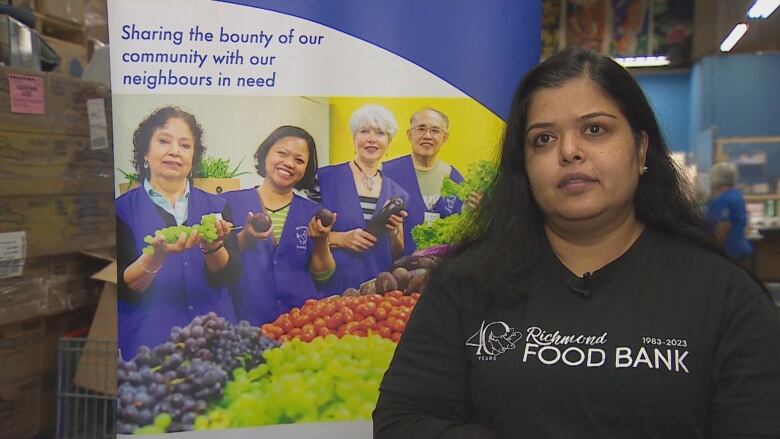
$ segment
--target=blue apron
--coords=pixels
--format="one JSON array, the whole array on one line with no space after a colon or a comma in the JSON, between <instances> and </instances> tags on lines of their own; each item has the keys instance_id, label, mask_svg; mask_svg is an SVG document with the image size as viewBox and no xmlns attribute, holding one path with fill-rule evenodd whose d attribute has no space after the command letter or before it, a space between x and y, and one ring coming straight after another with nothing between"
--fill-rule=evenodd
<instances>
[{"instance_id":1,"label":"blue apron","mask_svg":"<svg viewBox=\"0 0 780 439\"><path fill-rule=\"evenodd\" d=\"M399 184L409 195L410 200L407 208L409 216L404 220L404 228L405 240L404 255L408 255L414 252L416 247L411 234L413 227L423 223L427 209L418 182L411 155L407 155L385 162L382 166L383 174L389 177ZM463 202L452 195L439 199L430 212L437 213L443 218L461 212ZM453 165L452 170L449 177L456 183L460 183L464 181L463 177Z\"/></svg>"},{"instance_id":2,"label":"blue apron","mask_svg":"<svg viewBox=\"0 0 780 439\"><path fill-rule=\"evenodd\" d=\"M183 252L167 255L153 281L145 291L141 293L139 301L118 300L118 340L122 356L126 360L133 358L141 345L153 347L167 340L173 326L186 326L194 317L214 312L234 323L235 317L232 301L225 287L213 287L208 284L205 275L205 259L200 249L196 247ZM166 226L156 206L142 188L136 188L116 199L116 216L128 225L135 241L136 255L140 256L146 244L142 241L146 235L153 235L155 231ZM184 224L191 225L199 223L202 215L222 212L226 203L222 199L192 187L189 198L187 219Z\"/></svg>"},{"instance_id":3,"label":"blue apron","mask_svg":"<svg viewBox=\"0 0 780 439\"><path fill-rule=\"evenodd\" d=\"M315 215L319 205L295 195L292 202L278 245L274 246L271 238L264 241L255 241L254 245L244 250L241 255L243 264L242 275L235 285L229 287L238 319L247 321L255 326L275 320L278 316L294 307L301 307L304 301L310 298L321 299L309 270L309 261L312 255L313 243L308 236L308 225L311 219ZM230 206L234 216L236 226L244 226L248 212L258 213L263 211L256 187L222 194Z\"/></svg>"},{"instance_id":4,"label":"blue apron","mask_svg":"<svg viewBox=\"0 0 780 439\"><path fill-rule=\"evenodd\" d=\"M358 288L362 282L374 278L377 274L390 268L393 261L389 234L383 234L371 249L364 252L356 252L346 249L331 249L336 263L336 270L332 278L326 283L320 286L320 290L327 295L340 294L349 287ZM332 231L343 232L358 228L366 229L367 223L363 217L363 213L351 170L348 163L324 167L318 170L318 178L323 205L338 214ZM377 212L390 197L401 197L407 206L410 197L398 184L383 174L382 184L377 206Z\"/></svg>"}]
</instances>

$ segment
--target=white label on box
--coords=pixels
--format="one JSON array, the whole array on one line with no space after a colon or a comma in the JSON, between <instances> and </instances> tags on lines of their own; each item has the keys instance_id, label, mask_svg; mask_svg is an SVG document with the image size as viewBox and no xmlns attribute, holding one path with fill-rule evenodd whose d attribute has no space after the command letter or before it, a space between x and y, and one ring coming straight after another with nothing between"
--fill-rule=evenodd
<instances>
[{"instance_id":1,"label":"white label on box","mask_svg":"<svg viewBox=\"0 0 780 439\"><path fill-rule=\"evenodd\" d=\"M108 142L107 123L105 107L105 101L103 98L87 99L87 105L88 117L90 128L90 133L91 149L94 150L104 149L108 148Z\"/></svg>"},{"instance_id":2,"label":"white label on box","mask_svg":"<svg viewBox=\"0 0 780 439\"><path fill-rule=\"evenodd\" d=\"M0 261L0 279L22 276L24 267L25 259L19 259L15 260Z\"/></svg>"},{"instance_id":3,"label":"white label on box","mask_svg":"<svg viewBox=\"0 0 780 439\"><path fill-rule=\"evenodd\" d=\"M22 274L27 251L26 242L26 231L18 231L14 232L0 233L0 278L4 278L18 276Z\"/></svg>"}]
</instances>

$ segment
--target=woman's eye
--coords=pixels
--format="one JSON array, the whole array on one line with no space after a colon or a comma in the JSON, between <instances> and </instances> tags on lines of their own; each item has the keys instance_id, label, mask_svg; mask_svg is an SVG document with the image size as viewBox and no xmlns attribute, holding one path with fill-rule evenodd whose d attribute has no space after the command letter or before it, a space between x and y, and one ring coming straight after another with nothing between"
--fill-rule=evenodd
<instances>
[{"instance_id":1,"label":"woman's eye","mask_svg":"<svg viewBox=\"0 0 780 439\"><path fill-rule=\"evenodd\" d=\"M192 145L188 144L188 143L181 144L181 146L183 149L190 149Z\"/></svg>"},{"instance_id":2,"label":"woman's eye","mask_svg":"<svg viewBox=\"0 0 780 439\"><path fill-rule=\"evenodd\" d=\"M535 146L540 146L545 145L553 141L554 137L548 134L542 134L538 136L537 136L534 142Z\"/></svg>"},{"instance_id":3,"label":"woman's eye","mask_svg":"<svg viewBox=\"0 0 780 439\"><path fill-rule=\"evenodd\" d=\"M604 132L604 128L598 125L592 125L587 128L587 133L591 135L598 135L603 133Z\"/></svg>"},{"instance_id":4,"label":"woman's eye","mask_svg":"<svg viewBox=\"0 0 780 439\"><path fill-rule=\"evenodd\" d=\"M302 159L298 159L297 161L296 159L296 163L300 164L304 164L305 163Z\"/></svg>"},{"instance_id":5,"label":"woman's eye","mask_svg":"<svg viewBox=\"0 0 780 439\"><path fill-rule=\"evenodd\" d=\"M382 130L376 130L376 135L379 136L385 136L386 133Z\"/></svg>"}]
</instances>

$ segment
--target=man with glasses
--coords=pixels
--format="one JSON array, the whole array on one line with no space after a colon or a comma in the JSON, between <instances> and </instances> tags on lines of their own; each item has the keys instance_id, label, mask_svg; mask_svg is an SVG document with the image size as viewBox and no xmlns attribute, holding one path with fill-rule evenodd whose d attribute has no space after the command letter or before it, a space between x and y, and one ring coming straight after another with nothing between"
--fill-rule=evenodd
<instances>
[{"instance_id":1,"label":"man with glasses","mask_svg":"<svg viewBox=\"0 0 780 439\"><path fill-rule=\"evenodd\" d=\"M410 120L410 127L406 133L412 147L412 153L384 163L382 169L383 174L395 181L411 196L407 206L408 216L404 221L405 247L404 254L410 254L416 249L410 231L416 225L461 212L462 202L454 197L441 197L440 192L443 180L448 177L457 183L464 181L461 173L453 166L443 161L437 157L443 145L447 142L449 135L448 131L449 123L448 117L440 111L432 108L425 108L414 113Z\"/></svg>"}]
</instances>

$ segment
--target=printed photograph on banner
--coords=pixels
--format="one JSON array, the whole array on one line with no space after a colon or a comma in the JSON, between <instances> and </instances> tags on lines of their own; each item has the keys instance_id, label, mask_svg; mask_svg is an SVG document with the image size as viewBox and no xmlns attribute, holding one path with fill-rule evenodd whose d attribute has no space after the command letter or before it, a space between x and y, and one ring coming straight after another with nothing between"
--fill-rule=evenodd
<instances>
[{"instance_id":1,"label":"printed photograph on banner","mask_svg":"<svg viewBox=\"0 0 780 439\"><path fill-rule=\"evenodd\" d=\"M123 434L222 429L293 423L370 420L381 380L433 264L443 254L495 172L494 160L505 122L477 102L468 98L297 96L121 95L113 96L119 279L118 326L121 360L118 372L119 430Z\"/></svg>"},{"instance_id":2,"label":"printed photograph on banner","mask_svg":"<svg viewBox=\"0 0 780 439\"><path fill-rule=\"evenodd\" d=\"M433 266L448 249L495 172L494 160L516 83L539 58L540 0L497 0L488 6L464 1L444 14L437 3L422 3L409 10L378 0L323 8L308 2L173 0L108 0L111 70L118 265L118 310L117 431L119 435L183 433L176 437L213 437L215 430L228 437L368 437L382 379ZM452 32L467 22L479 32ZM365 26L381 17L382 26ZM424 32L415 22L427 22Z\"/></svg>"}]
</instances>

